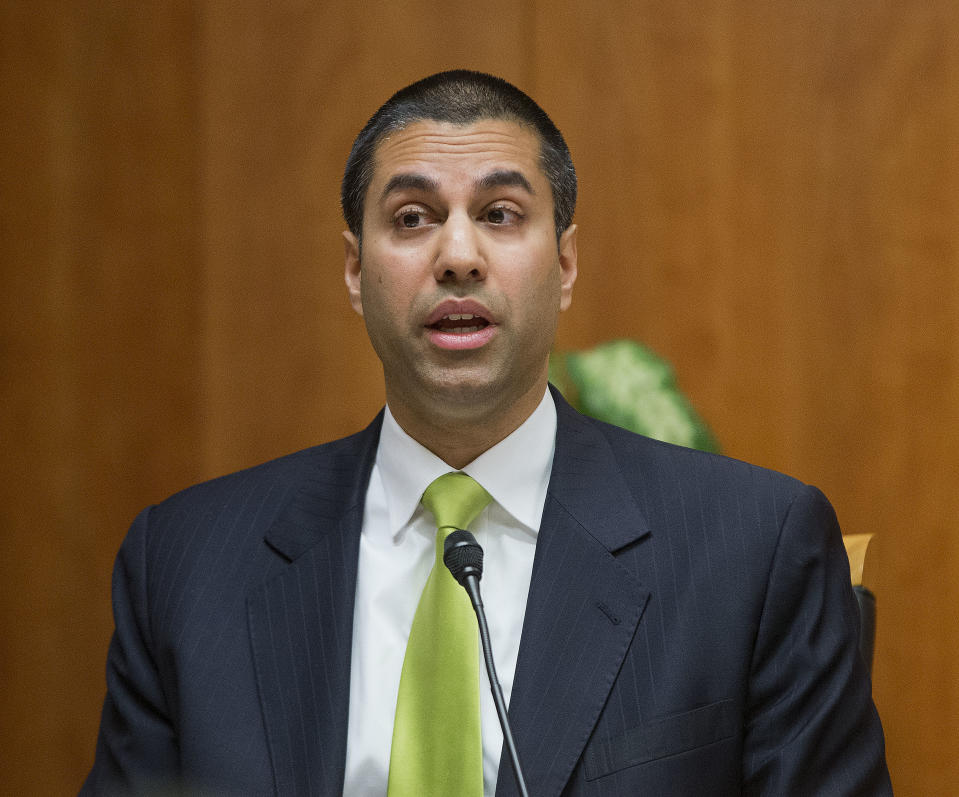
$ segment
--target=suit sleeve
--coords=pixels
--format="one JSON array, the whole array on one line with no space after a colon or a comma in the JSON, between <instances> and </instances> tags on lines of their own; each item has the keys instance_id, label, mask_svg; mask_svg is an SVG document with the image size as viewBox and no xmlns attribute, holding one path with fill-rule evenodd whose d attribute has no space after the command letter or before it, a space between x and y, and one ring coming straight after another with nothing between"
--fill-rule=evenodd
<instances>
[{"instance_id":1,"label":"suit sleeve","mask_svg":"<svg viewBox=\"0 0 959 797\"><path fill-rule=\"evenodd\" d=\"M145 794L171 793L178 760L176 736L155 659L150 629L147 582L147 562L146 551L150 509L143 511L134 522L118 554L113 575L113 606L115 629L110 645L106 667L107 692L102 713L94 765L81 790L80 795Z\"/></svg>"},{"instance_id":2,"label":"suit sleeve","mask_svg":"<svg viewBox=\"0 0 959 797\"><path fill-rule=\"evenodd\" d=\"M859 616L849 577L849 568L836 517L826 498L816 488L804 487L787 510L769 574L765 599L751 665L744 748L744 793L751 795L884 795L892 793L885 761L883 733L871 695L871 682L858 650Z\"/></svg>"}]
</instances>

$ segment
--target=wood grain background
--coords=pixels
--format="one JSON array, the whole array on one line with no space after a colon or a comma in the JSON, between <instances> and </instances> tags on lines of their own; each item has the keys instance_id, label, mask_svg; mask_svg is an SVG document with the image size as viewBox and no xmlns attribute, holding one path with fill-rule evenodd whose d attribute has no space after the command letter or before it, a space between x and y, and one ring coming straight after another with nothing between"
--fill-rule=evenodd
<instances>
[{"instance_id":1,"label":"wood grain background","mask_svg":"<svg viewBox=\"0 0 959 797\"><path fill-rule=\"evenodd\" d=\"M876 532L866 577L880 597L874 692L884 721L894 785L902 796L959 791L959 327L959 6L950 0L754 0L583 3L563 0L454 6L429 0L342 4L284 0L235 2L12 2L0 6L2 337L0 528L0 793L67 794L76 790L92 760L110 629L109 579L113 556L136 510L190 483L352 431L366 422L383 401L380 370L343 292L338 183L350 142L369 114L396 88L438 69L463 66L501 73L540 100L567 135L580 175L581 275L559 344L579 349L619 335L641 339L674 362L682 385L732 455L792 473L825 489L848 532Z\"/></svg>"}]
</instances>

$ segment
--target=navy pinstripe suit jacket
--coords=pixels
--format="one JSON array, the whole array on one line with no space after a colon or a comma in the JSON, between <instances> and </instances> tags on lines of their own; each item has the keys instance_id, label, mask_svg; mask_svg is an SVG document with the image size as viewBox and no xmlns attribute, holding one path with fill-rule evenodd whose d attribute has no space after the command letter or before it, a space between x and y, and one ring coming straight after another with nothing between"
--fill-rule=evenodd
<instances>
[{"instance_id":1,"label":"navy pinstripe suit jacket","mask_svg":"<svg viewBox=\"0 0 959 797\"><path fill-rule=\"evenodd\" d=\"M868 795L890 793L882 732L857 644L858 614L836 518L822 493L790 478L732 460L658 443L578 415L556 395L559 424L553 470L543 516L509 713L532 795ZM115 632L108 657L106 698L94 765L82 794L168 793L262 795L339 795L344 775L353 610L362 509L380 426L379 418L361 433L188 489L140 514L120 550L114 576ZM497 787L498 797L517 793L505 755Z\"/></svg>"}]
</instances>

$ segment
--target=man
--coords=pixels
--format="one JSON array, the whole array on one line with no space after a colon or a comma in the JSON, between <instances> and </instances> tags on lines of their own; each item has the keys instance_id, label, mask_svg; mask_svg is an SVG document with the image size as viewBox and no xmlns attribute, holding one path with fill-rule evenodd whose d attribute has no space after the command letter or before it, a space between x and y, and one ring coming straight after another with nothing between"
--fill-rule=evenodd
<instances>
[{"instance_id":1,"label":"man","mask_svg":"<svg viewBox=\"0 0 959 797\"><path fill-rule=\"evenodd\" d=\"M430 491L452 471L468 474L484 495L467 522L487 552L484 596L517 747L532 795L707 794L890 794L881 729L857 646L858 615L835 515L820 492L795 480L724 458L658 443L580 416L547 387L547 360L559 313L569 305L576 276L575 175L563 137L533 101L504 81L472 72L435 74L397 93L374 115L354 144L343 183L346 287L383 365L388 408L361 433L184 491L138 516L118 556L114 582L116 629L108 660L108 690L94 765L85 793L140 793L160 788L212 794L517 794L485 684L479 699L474 634L471 672L440 691L423 684L411 661L446 660L467 623L419 632L444 522ZM455 704L454 731L426 741ZM422 785L438 769L461 786Z\"/></svg>"}]
</instances>

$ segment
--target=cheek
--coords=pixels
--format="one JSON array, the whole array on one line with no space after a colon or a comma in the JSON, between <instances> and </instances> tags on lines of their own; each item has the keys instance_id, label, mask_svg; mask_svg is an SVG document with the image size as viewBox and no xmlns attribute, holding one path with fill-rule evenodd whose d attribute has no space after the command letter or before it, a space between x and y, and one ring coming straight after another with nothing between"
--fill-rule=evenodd
<instances>
[{"instance_id":1,"label":"cheek","mask_svg":"<svg viewBox=\"0 0 959 797\"><path fill-rule=\"evenodd\" d=\"M363 265L379 285L402 285L413 281L423 270L424 257L415 251L389 247L375 248L371 247L369 254L365 253Z\"/></svg>"},{"instance_id":2,"label":"cheek","mask_svg":"<svg viewBox=\"0 0 959 797\"><path fill-rule=\"evenodd\" d=\"M373 308L381 318L399 318L405 315L414 295L412 276L393 263L386 264L381 263L366 269L361 285L364 308L368 311Z\"/></svg>"},{"instance_id":3,"label":"cheek","mask_svg":"<svg viewBox=\"0 0 959 797\"><path fill-rule=\"evenodd\" d=\"M547 255L534 261L518 258L513 261L521 266L513 270L512 278L515 289L513 295L521 297L527 302L541 308L550 307L554 305L558 306L561 281L561 269L556 259Z\"/></svg>"}]
</instances>

